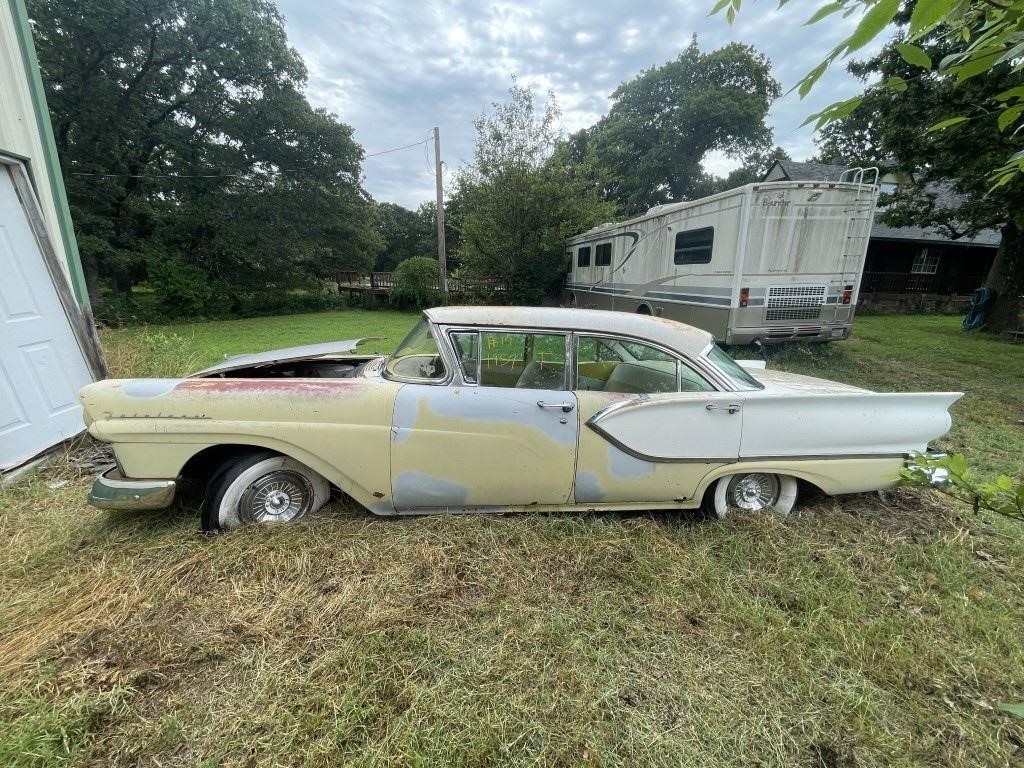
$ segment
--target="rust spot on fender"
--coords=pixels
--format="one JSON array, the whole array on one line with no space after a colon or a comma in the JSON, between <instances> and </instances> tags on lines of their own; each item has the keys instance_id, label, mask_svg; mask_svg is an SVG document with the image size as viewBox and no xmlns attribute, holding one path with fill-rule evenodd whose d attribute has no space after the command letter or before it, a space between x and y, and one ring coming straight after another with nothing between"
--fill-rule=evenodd
<instances>
[{"instance_id":1,"label":"rust spot on fender","mask_svg":"<svg viewBox=\"0 0 1024 768\"><path fill-rule=\"evenodd\" d=\"M365 388L364 382L352 379L324 380L298 379L190 379L182 382L174 388L176 392L223 394L271 395L326 396L343 392L348 393Z\"/></svg>"},{"instance_id":2,"label":"rust spot on fender","mask_svg":"<svg viewBox=\"0 0 1024 768\"><path fill-rule=\"evenodd\" d=\"M386 495L382 492L378 491L373 491L373 496L377 498L382 498Z\"/></svg>"}]
</instances>

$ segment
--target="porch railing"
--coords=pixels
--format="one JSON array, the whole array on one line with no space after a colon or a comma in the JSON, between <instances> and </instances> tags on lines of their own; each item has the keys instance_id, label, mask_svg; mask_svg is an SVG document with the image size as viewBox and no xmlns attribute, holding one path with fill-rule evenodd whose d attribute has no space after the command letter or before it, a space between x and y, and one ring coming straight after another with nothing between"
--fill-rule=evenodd
<instances>
[{"instance_id":1,"label":"porch railing","mask_svg":"<svg viewBox=\"0 0 1024 768\"><path fill-rule=\"evenodd\" d=\"M379 290L388 290L394 287L394 277L392 272L371 272L368 276L354 271L346 271L338 273L336 282L340 288L347 288ZM483 277L458 277L452 276L447 279L449 292L489 292L494 293L506 291L506 285L504 281L497 278Z\"/></svg>"},{"instance_id":2,"label":"porch railing","mask_svg":"<svg viewBox=\"0 0 1024 768\"><path fill-rule=\"evenodd\" d=\"M947 295L969 295L984 282L984 277L968 275L951 275L864 271L860 287L861 293L929 293Z\"/></svg>"}]
</instances>

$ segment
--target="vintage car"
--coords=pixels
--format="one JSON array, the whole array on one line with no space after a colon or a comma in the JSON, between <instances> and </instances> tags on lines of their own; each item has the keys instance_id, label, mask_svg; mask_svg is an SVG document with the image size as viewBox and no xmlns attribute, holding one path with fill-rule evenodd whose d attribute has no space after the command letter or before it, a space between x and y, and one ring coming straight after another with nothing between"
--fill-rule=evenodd
<instances>
[{"instance_id":1,"label":"vintage car","mask_svg":"<svg viewBox=\"0 0 1024 768\"><path fill-rule=\"evenodd\" d=\"M96 480L88 500L100 508L150 509L169 505L182 478L205 481L202 521L205 530L225 530L247 523L291 522L324 505L335 488L376 514L547 510L703 509L720 517L730 510L790 512L801 481L830 495L887 488L907 458L950 429L949 409L961 393L879 393L815 378L766 370L762 362L736 362L702 330L661 318L615 312L558 308L447 307L428 310L391 356L358 355L355 340L236 357L183 379L108 380L86 386L80 393L91 435L112 445L118 464Z\"/></svg>"}]
</instances>

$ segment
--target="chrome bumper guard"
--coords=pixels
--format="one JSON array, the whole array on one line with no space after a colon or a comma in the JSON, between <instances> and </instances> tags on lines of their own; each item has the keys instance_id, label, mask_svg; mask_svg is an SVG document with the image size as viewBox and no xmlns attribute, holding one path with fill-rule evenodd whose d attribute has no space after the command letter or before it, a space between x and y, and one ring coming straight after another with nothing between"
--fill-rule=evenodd
<instances>
[{"instance_id":1,"label":"chrome bumper guard","mask_svg":"<svg viewBox=\"0 0 1024 768\"><path fill-rule=\"evenodd\" d=\"M117 467L113 467L96 478L88 497L88 504L101 509L116 509L147 510L167 507L173 502L177 484L176 480L156 479L127 479Z\"/></svg>"},{"instance_id":2,"label":"chrome bumper guard","mask_svg":"<svg viewBox=\"0 0 1024 768\"><path fill-rule=\"evenodd\" d=\"M922 467L914 461L915 456L909 455L904 465L909 469L923 469L928 476L931 485L936 488L943 490L947 488L951 485L948 470L943 467ZM923 455L927 460L947 458L948 454L941 452L934 451L928 448Z\"/></svg>"}]
</instances>

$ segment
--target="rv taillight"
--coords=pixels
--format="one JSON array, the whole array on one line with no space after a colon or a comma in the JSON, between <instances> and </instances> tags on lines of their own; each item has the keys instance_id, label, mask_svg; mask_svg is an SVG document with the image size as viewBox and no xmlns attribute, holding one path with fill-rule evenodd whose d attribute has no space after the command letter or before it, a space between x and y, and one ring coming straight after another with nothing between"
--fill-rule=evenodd
<instances>
[{"instance_id":1,"label":"rv taillight","mask_svg":"<svg viewBox=\"0 0 1024 768\"><path fill-rule=\"evenodd\" d=\"M749 288L744 287L740 289L739 302L739 307L747 307L749 302Z\"/></svg>"},{"instance_id":2,"label":"rv taillight","mask_svg":"<svg viewBox=\"0 0 1024 768\"><path fill-rule=\"evenodd\" d=\"M843 290L842 297L842 304L847 305L851 303L852 298L853 286L851 285L846 285Z\"/></svg>"}]
</instances>

